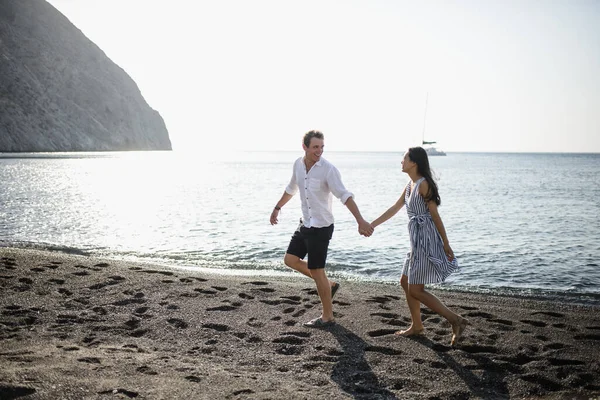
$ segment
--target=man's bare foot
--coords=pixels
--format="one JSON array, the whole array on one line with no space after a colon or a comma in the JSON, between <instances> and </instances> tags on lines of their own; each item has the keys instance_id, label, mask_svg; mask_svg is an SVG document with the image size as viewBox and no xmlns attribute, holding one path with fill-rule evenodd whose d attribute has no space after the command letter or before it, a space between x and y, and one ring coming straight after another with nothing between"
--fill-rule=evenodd
<instances>
[{"instance_id":1,"label":"man's bare foot","mask_svg":"<svg viewBox=\"0 0 600 400\"><path fill-rule=\"evenodd\" d=\"M458 316L458 318L456 322L452 324L453 335L451 341L451 345L453 346L458 343L462 335L468 324L468 320L462 317Z\"/></svg>"},{"instance_id":2,"label":"man's bare foot","mask_svg":"<svg viewBox=\"0 0 600 400\"><path fill-rule=\"evenodd\" d=\"M422 335L424 331L424 327L416 328L412 326L408 328L410 329L395 332L394 334L398 336L402 336L406 337L411 336Z\"/></svg>"}]
</instances>

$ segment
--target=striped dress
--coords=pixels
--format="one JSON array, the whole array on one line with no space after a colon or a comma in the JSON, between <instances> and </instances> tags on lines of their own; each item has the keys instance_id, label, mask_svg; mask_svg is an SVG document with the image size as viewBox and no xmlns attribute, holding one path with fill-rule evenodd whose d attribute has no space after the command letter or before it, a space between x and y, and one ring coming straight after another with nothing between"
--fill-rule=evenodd
<instances>
[{"instance_id":1,"label":"striped dress","mask_svg":"<svg viewBox=\"0 0 600 400\"><path fill-rule=\"evenodd\" d=\"M458 269L458 263L456 258L449 262L444 252L443 241L434 223L424 199L419 193L419 186L425 178L421 178L415 183L413 196L411 192L411 182L406 186L405 203L409 219L408 226L411 248L404 263L402 275L407 275L409 284L426 284L443 282L450 274Z\"/></svg>"}]
</instances>

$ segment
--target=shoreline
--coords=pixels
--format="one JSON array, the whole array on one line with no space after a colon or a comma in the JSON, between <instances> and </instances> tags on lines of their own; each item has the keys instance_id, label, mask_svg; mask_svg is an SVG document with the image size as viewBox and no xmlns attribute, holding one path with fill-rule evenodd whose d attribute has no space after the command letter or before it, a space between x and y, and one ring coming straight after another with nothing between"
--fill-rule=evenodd
<instances>
[{"instance_id":1,"label":"shoreline","mask_svg":"<svg viewBox=\"0 0 600 400\"><path fill-rule=\"evenodd\" d=\"M251 278L280 279L291 279L298 276L287 267L281 270L243 269L216 268L199 266L180 265L165 259L142 259L135 257L131 259L107 256L95 255L87 251L76 248L41 244L37 243L23 244L7 243L3 245L0 239L0 250L7 249L29 250L101 259L110 262L124 264L148 264L174 271L213 275L225 277L232 276ZM563 291L554 289L499 287L473 287L457 285L445 285L441 286L427 285L432 290L447 293L459 293L479 295L520 298L534 300L559 301L583 305L600 306L600 293ZM328 274L337 279L359 283L377 284L397 286L399 280L377 278L367 279L358 275L351 275L344 273L337 273L330 270Z\"/></svg>"},{"instance_id":2,"label":"shoreline","mask_svg":"<svg viewBox=\"0 0 600 400\"><path fill-rule=\"evenodd\" d=\"M432 290L444 303L471 321L459 346L450 347L451 330L449 324L426 308L421 308L426 330L422 337L400 338L393 333L409 326L409 312L398 284L344 281L333 302L337 325L325 330L303 328L302 323L320 315L320 304L313 282L303 276L283 277L218 275L145 263L120 261L39 250L0 248L0 398L34 399L195 398L287 398L291 399L334 398L429 399L488 398L600 398L600 307L539 299L437 290Z\"/></svg>"}]
</instances>

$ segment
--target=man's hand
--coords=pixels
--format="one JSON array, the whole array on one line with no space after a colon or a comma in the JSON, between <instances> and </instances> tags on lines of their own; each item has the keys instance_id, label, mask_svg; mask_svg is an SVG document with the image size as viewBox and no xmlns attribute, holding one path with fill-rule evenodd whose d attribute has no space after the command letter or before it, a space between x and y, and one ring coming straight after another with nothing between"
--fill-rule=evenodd
<instances>
[{"instance_id":1,"label":"man's hand","mask_svg":"<svg viewBox=\"0 0 600 400\"><path fill-rule=\"evenodd\" d=\"M278 219L277 218L280 210L274 209L270 217L270 221L271 225L274 225L278 223Z\"/></svg>"},{"instance_id":2,"label":"man's hand","mask_svg":"<svg viewBox=\"0 0 600 400\"><path fill-rule=\"evenodd\" d=\"M372 225L363 219L364 220L359 221L359 223L358 230L360 234L365 236L368 237L372 235L374 231L374 229Z\"/></svg>"}]
</instances>

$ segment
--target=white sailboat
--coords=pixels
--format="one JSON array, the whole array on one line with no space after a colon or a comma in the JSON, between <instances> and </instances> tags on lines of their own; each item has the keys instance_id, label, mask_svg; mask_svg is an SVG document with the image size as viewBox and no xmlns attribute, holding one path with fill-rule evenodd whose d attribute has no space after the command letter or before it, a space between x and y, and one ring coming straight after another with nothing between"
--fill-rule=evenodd
<instances>
[{"instance_id":1,"label":"white sailboat","mask_svg":"<svg viewBox=\"0 0 600 400\"><path fill-rule=\"evenodd\" d=\"M437 143L434 141L425 141L425 134L426 118L428 102L428 94L427 92L426 100L424 116L423 128L422 137L422 145L425 150L429 156L446 156L446 153L443 151L438 149L432 145Z\"/></svg>"}]
</instances>

